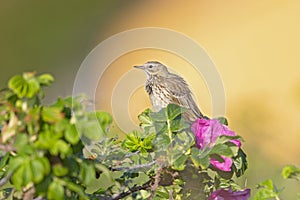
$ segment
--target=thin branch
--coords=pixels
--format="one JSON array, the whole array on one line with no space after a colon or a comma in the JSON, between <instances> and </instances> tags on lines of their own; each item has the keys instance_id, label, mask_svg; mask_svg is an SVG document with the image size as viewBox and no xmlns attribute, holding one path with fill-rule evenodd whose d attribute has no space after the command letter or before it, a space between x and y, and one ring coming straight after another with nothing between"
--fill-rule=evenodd
<instances>
[{"instance_id":1,"label":"thin branch","mask_svg":"<svg viewBox=\"0 0 300 200\"><path fill-rule=\"evenodd\" d=\"M32 200L44 200L44 198L40 196L37 197Z\"/></svg>"},{"instance_id":2,"label":"thin branch","mask_svg":"<svg viewBox=\"0 0 300 200\"><path fill-rule=\"evenodd\" d=\"M125 155L125 158L128 158L132 156L140 153L140 151L135 151L135 152Z\"/></svg>"},{"instance_id":3,"label":"thin branch","mask_svg":"<svg viewBox=\"0 0 300 200\"><path fill-rule=\"evenodd\" d=\"M6 145L0 144L0 150L6 152L12 151L16 151L16 149L12 146L14 145Z\"/></svg>"},{"instance_id":4,"label":"thin branch","mask_svg":"<svg viewBox=\"0 0 300 200\"><path fill-rule=\"evenodd\" d=\"M150 167L155 164L156 164L156 160L153 161L149 163L137 165L129 167L114 167L110 169L113 171L124 171L122 170L130 171L135 170L146 167Z\"/></svg>"},{"instance_id":5,"label":"thin branch","mask_svg":"<svg viewBox=\"0 0 300 200\"><path fill-rule=\"evenodd\" d=\"M160 179L161 181L161 176L163 169L160 167L157 172L157 173L154 178L154 183L151 188L151 194L149 198L149 200L152 200L154 197L156 191L159 185Z\"/></svg>"},{"instance_id":6,"label":"thin branch","mask_svg":"<svg viewBox=\"0 0 300 200\"><path fill-rule=\"evenodd\" d=\"M149 181L140 186L136 186L131 188L128 188L130 189L124 192L122 192L113 196L111 200L118 200L123 198L133 193L141 190L145 190L151 187L151 180L149 180Z\"/></svg>"},{"instance_id":7,"label":"thin branch","mask_svg":"<svg viewBox=\"0 0 300 200\"><path fill-rule=\"evenodd\" d=\"M12 175L13 174L9 174L9 175L5 177L0 180L0 188L2 186L9 181Z\"/></svg>"}]
</instances>

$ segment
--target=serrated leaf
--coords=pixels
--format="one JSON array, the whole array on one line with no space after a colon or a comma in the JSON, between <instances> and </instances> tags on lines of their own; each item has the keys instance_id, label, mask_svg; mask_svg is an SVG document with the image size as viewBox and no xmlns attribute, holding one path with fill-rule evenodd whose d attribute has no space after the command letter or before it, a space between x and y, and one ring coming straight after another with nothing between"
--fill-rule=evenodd
<instances>
[{"instance_id":1,"label":"serrated leaf","mask_svg":"<svg viewBox=\"0 0 300 200\"><path fill-rule=\"evenodd\" d=\"M233 155L233 154L229 146L225 144L217 144L216 146L215 144L211 150L210 154L214 154L221 155L228 157L234 156Z\"/></svg>"},{"instance_id":2,"label":"serrated leaf","mask_svg":"<svg viewBox=\"0 0 300 200\"><path fill-rule=\"evenodd\" d=\"M184 170L186 165L185 164L186 160L188 159L188 155L182 155L173 163L172 168L172 169L180 171Z\"/></svg>"},{"instance_id":3,"label":"serrated leaf","mask_svg":"<svg viewBox=\"0 0 300 200\"><path fill-rule=\"evenodd\" d=\"M28 81L28 88L27 92L26 97L31 98L35 95L37 94L37 93L40 89L40 85L38 81L34 78L30 79Z\"/></svg>"},{"instance_id":4,"label":"serrated leaf","mask_svg":"<svg viewBox=\"0 0 300 200\"><path fill-rule=\"evenodd\" d=\"M42 118L45 122L54 123L55 123L61 120L62 118L63 120L63 114L62 114L60 109L56 107L43 107L42 112Z\"/></svg>"},{"instance_id":5,"label":"serrated leaf","mask_svg":"<svg viewBox=\"0 0 300 200\"><path fill-rule=\"evenodd\" d=\"M153 121L160 122L166 122L168 120L167 117L166 112L164 107L163 109L162 109L158 112L154 112L150 113L150 116Z\"/></svg>"},{"instance_id":6,"label":"serrated leaf","mask_svg":"<svg viewBox=\"0 0 300 200\"><path fill-rule=\"evenodd\" d=\"M138 176L132 179L132 184L135 185L142 185L148 181L150 180L149 176L144 173L140 172L139 174L138 172Z\"/></svg>"},{"instance_id":7,"label":"serrated leaf","mask_svg":"<svg viewBox=\"0 0 300 200\"><path fill-rule=\"evenodd\" d=\"M8 83L8 87L20 98L27 97L27 98L31 98L39 92L40 88L39 82L38 82L33 73L24 73L23 76L19 75L17 75L11 78Z\"/></svg>"},{"instance_id":8,"label":"serrated leaf","mask_svg":"<svg viewBox=\"0 0 300 200\"><path fill-rule=\"evenodd\" d=\"M176 120L172 120L170 123L170 128L172 132L178 132L183 130L189 127L190 126L183 121L185 120L178 119L174 119Z\"/></svg>"},{"instance_id":9,"label":"serrated leaf","mask_svg":"<svg viewBox=\"0 0 300 200\"><path fill-rule=\"evenodd\" d=\"M204 169L208 168L210 164L210 159L209 155L210 149L199 150L198 148L193 147L191 150L191 158L193 162L196 167L200 167Z\"/></svg>"},{"instance_id":10,"label":"serrated leaf","mask_svg":"<svg viewBox=\"0 0 300 200\"><path fill-rule=\"evenodd\" d=\"M175 104L168 104L166 108L167 117L169 120L173 120L184 112L186 111L186 109L179 106Z\"/></svg>"},{"instance_id":11,"label":"serrated leaf","mask_svg":"<svg viewBox=\"0 0 300 200\"><path fill-rule=\"evenodd\" d=\"M150 113L151 113L150 109L147 109L144 111L139 115L138 114L138 118L141 124L151 124L152 122L152 121L150 117Z\"/></svg>"},{"instance_id":12,"label":"serrated leaf","mask_svg":"<svg viewBox=\"0 0 300 200\"><path fill-rule=\"evenodd\" d=\"M48 86L51 85L52 82L53 84L54 80L54 79L52 75L48 74L43 74L39 76L38 75L38 80L40 84Z\"/></svg>"},{"instance_id":13,"label":"serrated leaf","mask_svg":"<svg viewBox=\"0 0 300 200\"><path fill-rule=\"evenodd\" d=\"M300 180L300 169L295 166L291 165L287 165L289 166L285 166L282 171L282 177L285 179L292 178L296 178L294 179Z\"/></svg>"},{"instance_id":14,"label":"serrated leaf","mask_svg":"<svg viewBox=\"0 0 300 200\"><path fill-rule=\"evenodd\" d=\"M97 178L92 179L88 185L85 191L86 193L91 194L101 189L105 191L106 190L112 186L114 185L114 180L112 177L111 173L104 165L98 164L94 166L99 170L102 171L102 172L99 178L95 179Z\"/></svg>"},{"instance_id":15,"label":"serrated leaf","mask_svg":"<svg viewBox=\"0 0 300 200\"><path fill-rule=\"evenodd\" d=\"M239 148L238 153L238 155L233 159L233 163L235 167L234 171L235 171L236 176L239 177L243 175L247 169L248 167L247 158L246 160L246 155L243 151L243 150Z\"/></svg>"}]
</instances>

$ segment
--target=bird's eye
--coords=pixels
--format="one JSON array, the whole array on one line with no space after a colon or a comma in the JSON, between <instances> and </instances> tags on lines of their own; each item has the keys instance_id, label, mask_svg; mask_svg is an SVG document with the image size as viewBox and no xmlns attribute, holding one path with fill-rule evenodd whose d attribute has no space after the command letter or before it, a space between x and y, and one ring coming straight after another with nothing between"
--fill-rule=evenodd
<instances>
[{"instance_id":1,"label":"bird's eye","mask_svg":"<svg viewBox=\"0 0 300 200\"><path fill-rule=\"evenodd\" d=\"M150 65L149 68L152 69L153 67L153 65Z\"/></svg>"}]
</instances>

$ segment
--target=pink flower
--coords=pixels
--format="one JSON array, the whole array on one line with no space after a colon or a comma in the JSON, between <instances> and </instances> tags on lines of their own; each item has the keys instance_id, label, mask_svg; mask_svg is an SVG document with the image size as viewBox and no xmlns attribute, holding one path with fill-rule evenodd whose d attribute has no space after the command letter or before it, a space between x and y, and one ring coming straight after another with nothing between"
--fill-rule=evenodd
<instances>
[{"instance_id":1,"label":"pink flower","mask_svg":"<svg viewBox=\"0 0 300 200\"><path fill-rule=\"evenodd\" d=\"M232 159L224 156L221 156L221 157L224 161L225 162L220 162L219 160L212 158L210 159L210 163L215 167L223 171L230 172L231 170L232 163Z\"/></svg>"},{"instance_id":2,"label":"pink flower","mask_svg":"<svg viewBox=\"0 0 300 200\"><path fill-rule=\"evenodd\" d=\"M191 129L194 134L196 138L196 145L199 149L203 149L207 147L212 148L215 144L217 138L223 135L230 136L236 136L235 132L231 131L228 127L222 124L216 119L198 119L192 124ZM215 159L211 158L210 163L215 167L223 171L231 171L232 159L224 156L220 157L225 161L221 162ZM232 143L239 147L241 146L241 142L238 140L230 140Z\"/></svg>"},{"instance_id":3,"label":"pink flower","mask_svg":"<svg viewBox=\"0 0 300 200\"><path fill-rule=\"evenodd\" d=\"M248 200L248 199L250 196L250 189L240 190L242 191L237 191L233 192L230 188L229 190L219 189L221 190L217 190L210 195L207 200Z\"/></svg>"}]
</instances>

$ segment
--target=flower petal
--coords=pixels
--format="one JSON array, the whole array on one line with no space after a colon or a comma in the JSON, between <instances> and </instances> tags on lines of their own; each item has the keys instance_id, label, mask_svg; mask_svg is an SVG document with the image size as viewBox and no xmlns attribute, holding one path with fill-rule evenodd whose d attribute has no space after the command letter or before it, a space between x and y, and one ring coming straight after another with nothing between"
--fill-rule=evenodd
<instances>
[{"instance_id":1,"label":"flower petal","mask_svg":"<svg viewBox=\"0 0 300 200\"><path fill-rule=\"evenodd\" d=\"M232 163L232 159L224 156L219 156L225 161L221 162L218 160L214 158L212 158L210 159L210 163L216 168L223 171L230 172L231 170Z\"/></svg>"},{"instance_id":2,"label":"flower petal","mask_svg":"<svg viewBox=\"0 0 300 200\"><path fill-rule=\"evenodd\" d=\"M207 200L248 200L250 196L250 189L246 189L239 191L232 191L231 189L227 190L221 189L215 191L209 196Z\"/></svg>"}]
</instances>

